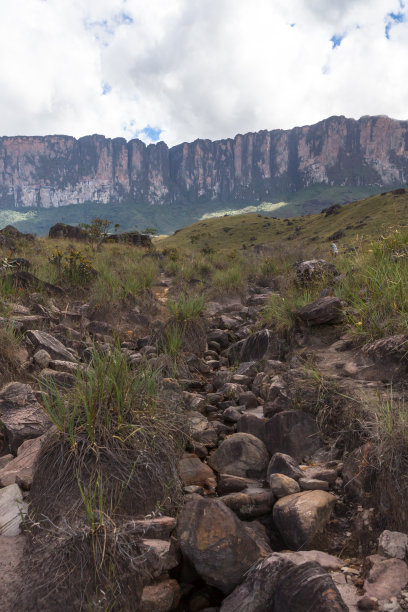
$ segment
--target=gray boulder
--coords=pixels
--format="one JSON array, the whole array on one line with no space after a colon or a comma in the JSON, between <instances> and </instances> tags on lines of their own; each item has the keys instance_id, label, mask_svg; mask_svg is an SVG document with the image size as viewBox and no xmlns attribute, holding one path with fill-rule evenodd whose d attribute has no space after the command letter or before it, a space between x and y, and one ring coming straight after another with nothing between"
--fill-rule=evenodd
<instances>
[{"instance_id":1,"label":"gray boulder","mask_svg":"<svg viewBox=\"0 0 408 612\"><path fill-rule=\"evenodd\" d=\"M269 455L263 442L251 434L241 433L237 433L232 435L222 442L216 451L211 456L208 462L211 467L220 473L225 473L241 477L256 478L262 477L265 475L269 459Z\"/></svg>"}]
</instances>

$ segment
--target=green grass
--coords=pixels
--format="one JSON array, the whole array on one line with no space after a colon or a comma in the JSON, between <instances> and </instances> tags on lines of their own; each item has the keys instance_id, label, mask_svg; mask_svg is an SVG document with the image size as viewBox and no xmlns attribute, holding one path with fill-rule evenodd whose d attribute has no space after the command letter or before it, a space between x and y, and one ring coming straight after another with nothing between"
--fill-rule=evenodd
<instances>
[{"instance_id":1,"label":"green grass","mask_svg":"<svg viewBox=\"0 0 408 612\"><path fill-rule=\"evenodd\" d=\"M291 242L301 244L311 252L322 253L328 257L328 240L331 235L339 230L344 231L345 236L338 241L340 256L347 247L359 245L361 239L376 237L397 224L408 223L408 193L401 195L395 195L390 192L385 195L375 195L366 199L344 205L337 214L327 216L323 213L300 216L288 220L253 214L237 215L203 220L182 230L171 236L155 240L157 248L175 248L198 252L209 247L215 252L234 249L241 250L253 250L255 246L268 246L279 245L284 248Z\"/></svg>"}]
</instances>

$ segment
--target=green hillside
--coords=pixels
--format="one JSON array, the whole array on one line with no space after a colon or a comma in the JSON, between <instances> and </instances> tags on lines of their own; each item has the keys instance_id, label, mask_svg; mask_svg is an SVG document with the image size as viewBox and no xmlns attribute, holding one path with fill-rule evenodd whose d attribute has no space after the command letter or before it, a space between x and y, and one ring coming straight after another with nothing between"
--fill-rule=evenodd
<instances>
[{"instance_id":1,"label":"green hillside","mask_svg":"<svg viewBox=\"0 0 408 612\"><path fill-rule=\"evenodd\" d=\"M197 203L178 203L162 205L149 205L131 201L119 203L102 204L93 202L74 204L58 208L16 209L0 209L0 228L10 224L21 231L35 233L39 236L47 235L50 227L58 222L76 225L80 223L88 223L95 217L107 218L114 223L119 223L122 231L129 231L137 226L140 230L147 226L154 227L162 234L168 234L203 219L227 214L256 213L271 215L281 218L297 216L302 214L316 213L335 202L342 204L378 193L384 187L329 187L325 185L315 185L291 194L282 194L271 201L252 204L223 203L210 201L204 201Z\"/></svg>"},{"instance_id":2,"label":"green hillside","mask_svg":"<svg viewBox=\"0 0 408 612\"><path fill-rule=\"evenodd\" d=\"M280 219L258 214L230 215L204 220L178 231L171 236L157 240L161 247L178 247L199 250L208 247L216 249L246 248L289 240L302 241L307 244L326 242L331 235L341 231L344 235L336 240L341 244L350 245L358 239L378 235L393 226L408 224L408 192L397 194L397 190L344 205L331 214L321 213L290 218Z\"/></svg>"}]
</instances>

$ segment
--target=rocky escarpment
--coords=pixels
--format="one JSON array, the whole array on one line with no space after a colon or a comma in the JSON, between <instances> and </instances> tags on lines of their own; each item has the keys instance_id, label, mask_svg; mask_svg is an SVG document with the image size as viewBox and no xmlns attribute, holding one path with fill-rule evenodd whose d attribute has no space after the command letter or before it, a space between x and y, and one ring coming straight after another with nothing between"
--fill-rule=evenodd
<instances>
[{"instance_id":1,"label":"rocky escarpment","mask_svg":"<svg viewBox=\"0 0 408 612\"><path fill-rule=\"evenodd\" d=\"M147 145L136 139L129 142L122 138L108 139L98 134L77 139L67 136L23 137L4 137L0 139L0 204L3 208L26 207L55 207L92 201L103 203L133 201L150 204L165 204L175 202L217 201L222 202L254 202L294 192L314 184L363 186L402 183L408 182L408 121L398 121L383 116L362 118L357 121L340 116L330 118L312 126L297 127L291 130L265 130L219 141L199 140L169 148L163 142Z\"/></svg>"}]
</instances>

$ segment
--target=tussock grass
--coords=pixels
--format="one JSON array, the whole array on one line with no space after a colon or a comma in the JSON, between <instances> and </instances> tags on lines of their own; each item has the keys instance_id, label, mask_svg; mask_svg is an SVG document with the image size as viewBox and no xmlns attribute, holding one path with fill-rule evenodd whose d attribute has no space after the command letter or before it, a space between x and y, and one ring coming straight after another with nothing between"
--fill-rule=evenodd
<instances>
[{"instance_id":1,"label":"tussock grass","mask_svg":"<svg viewBox=\"0 0 408 612\"><path fill-rule=\"evenodd\" d=\"M177 300L170 300L166 303L170 313L174 319L180 322L188 322L197 319L204 312L205 306L205 301L204 296L192 295L188 295L184 294L184 295L179 296Z\"/></svg>"},{"instance_id":2,"label":"tussock grass","mask_svg":"<svg viewBox=\"0 0 408 612\"><path fill-rule=\"evenodd\" d=\"M19 352L22 348L21 337L16 331L13 325L8 322L0 324L0 379L2 383L13 379L18 372L20 367Z\"/></svg>"},{"instance_id":3,"label":"tussock grass","mask_svg":"<svg viewBox=\"0 0 408 612\"><path fill-rule=\"evenodd\" d=\"M94 351L89 368L85 371L79 369L73 390L63 395L55 386L43 387L44 406L59 433L43 453L34 481L32 493L33 502L43 514L51 517L63 503L66 514L77 511L84 496L94 496L96 501L103 499L104 509L109 509L109 517L119 513L150 513L158 504L170 510L179 502L180 490L176 467L178 453L182 450L183 430L181 414L159 395L159 375L145 364L135 372L130 367L117 345L109 354ZM53 471L53 484L45 486L51 467ZM95 486L99 493L95 497Z\"/></svg>"}]
</instances>

